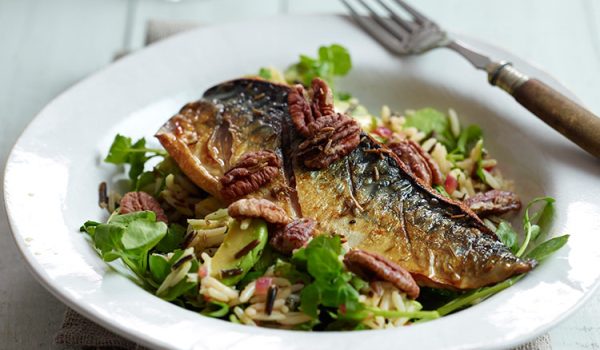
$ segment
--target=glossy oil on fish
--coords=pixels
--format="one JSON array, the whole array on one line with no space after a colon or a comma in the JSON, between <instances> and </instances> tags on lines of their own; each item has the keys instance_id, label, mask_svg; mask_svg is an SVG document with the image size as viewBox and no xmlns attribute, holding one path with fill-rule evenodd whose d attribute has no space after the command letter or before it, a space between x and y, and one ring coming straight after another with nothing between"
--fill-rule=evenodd
<instances>
[{"instance_id":1,"label":"glossy oil on fish","mask_svg":"<svg viewBox=\"0 0 600 350\"><path fill-rule=\"evenodd\" d=\"M381 254L408 270L421 285L463 290L481 287L499 282L514 275L529 271L536 263L520 259L513 255L481 221L475 214L461 204L441 196L414 177L393 152L365 134L361 134L360 144L350 154L319 170L308 170L295 155L294 151L302 140L294 128L288 110L287 97L291 87L250 79L241 79L224 83L208 90L202 100L186 105L159 130L156 136L189 178L206 191L222 200L220 179L245 153L266 150L275 152L282 161L282 166L273 180L247 196L269 199L284 208L291 217L308 217L317 220L320 232L335 233L345 236L350 246Z\"/></svg>"}]
</instances>

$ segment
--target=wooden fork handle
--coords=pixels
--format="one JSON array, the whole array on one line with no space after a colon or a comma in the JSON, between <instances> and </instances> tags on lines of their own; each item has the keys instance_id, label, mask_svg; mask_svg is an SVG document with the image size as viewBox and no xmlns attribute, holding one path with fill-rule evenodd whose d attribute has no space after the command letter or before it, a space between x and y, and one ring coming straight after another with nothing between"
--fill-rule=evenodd
<instances>
[{"instance_id":1,"label":"wooden fork handle","mask_svg":"<svg viewBox=\"0 0 600 350\"><path fill-rule=\"evenodd\" d=\"M583 107L539 80L527 77L508 64L500 64L495 71L488 71L491 85L497 85L513 95L519 103L546 123L593 156L600 158L600 118Z\"/></svg>"}]
</instances>

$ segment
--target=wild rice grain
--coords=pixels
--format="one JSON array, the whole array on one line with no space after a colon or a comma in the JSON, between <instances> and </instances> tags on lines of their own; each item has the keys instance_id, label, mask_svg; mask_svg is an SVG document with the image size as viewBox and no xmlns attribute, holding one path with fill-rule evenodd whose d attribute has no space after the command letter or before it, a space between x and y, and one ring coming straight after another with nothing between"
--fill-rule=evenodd
<instances>
[{"instance_id":1,"label":"wild rice grain","mask_svg":"<svg viewBox=\"0 0 600 350\"><path fill-rule=\"evenodd\" d=\"M265 311L267 315L271 315L276 297L277 296L278 288L276 285L271 285L268 290L267 293L267 297Z\"/></svg>"},{"instance_id":2,"label":"wild rice grain","mask_svg":"<svg viewBox=\"0 0 600 350\"><path fill-rule=\"evenodd\" d=\"M101 182L98 189L99 197L98 203L100 207L100 208L104 209L108 208L108 202L109 200L107 192L107 186L106 182Z\"/></svg>"},{"instance_id":3,"label":"wild rice grain","mask_svg":"<svg viewBox=\"0 0 600 350\"><path fill-rule=\"evenodd\" d=\"M239 268L231 268L233 269L222 270L220 271L221 275L222 278L226 278L235 276L239 275L243 273L243 269Z\"/></svg>"},{"instance_id":4,"label":"wild rice grain","mask_svg":"<svg viewBox=\"0 0 600 350\"><path fill-rule=\"evenodd\" d=\"M171 268L172 271L176 270L178 268L186 262L191 260L193 259L192 255L188 255L181 257L178 261L173 264Z\"/></svg>"},{"instance_id":5,"label":"wild rice grain","mask_svg":"<svg viewBox=\"0 0 600 350\"><path fill-rule=\"evenodd\" d=\"M237 259L238 259L246 255L253 249L260 244L260 241L257 239L252 241L245 246L236 253L235 252L234 258Z\"/></svg>"}]
</instances>

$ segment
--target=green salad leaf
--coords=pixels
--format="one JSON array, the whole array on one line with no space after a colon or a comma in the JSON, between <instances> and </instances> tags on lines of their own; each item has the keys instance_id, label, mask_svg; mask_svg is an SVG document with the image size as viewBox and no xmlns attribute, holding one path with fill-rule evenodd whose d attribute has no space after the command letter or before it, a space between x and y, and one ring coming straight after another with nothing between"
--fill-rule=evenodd
<instances>
[{"instance_id":1,"label":"green salad leaf","mask_svg":"<svg viewBox=\"0 0 600 350\"><path fill-rule=\"evenodd\" d=\"M160 240L156 246L156 251L164 253L171 252L178 249L183 241L186 234L186 228L180 225L175 223L176 224L170 224L168 228L167 234Z\"/></svg>"},{"instance_id":2,"label":"green salad leaf","mask_svg":"<svg viewBox=\"0 0 600 350\"><path fill-rule=\"evenodd\" d=\"M536 247L527 254L526 257L540 261L544 260L544 259L564 246L568 242L569 235L564 235L562 236L558 236L544 242Z\"/></svg>"},{"instance_id":3,"label":"green salad leaf","mask_svg":"<svg viewBox=\"0 0 600 350\"><path fill-rule=\"evenodd\" d=\"M550 197L541 197L533 199L527 206L523 220L523 228L525 232L525 237L524 241L515 256L522 256L529 246L530 241L535 240L539 237L541 230L540 223L540 219L542 219L541 225L544 225L544 229L547 233L551 222L551 217L554 211L553 207L554 199ZM543 203L543 207L539 210L530 215L531 207L538 203ZM546 208L550 206L547 210Z\"/></svg>"},{"instance_id":4,"label":"green salad leaf","mask_svg":"<svg viewBox=\"0 0 600 350\"><path fill-rule=\"evenodd\" d=\"M454 153L458 153L464 155L468 153L476 143L479 140L483 137L483 133L480 127L476 125L469 125L460 132L456 145Z\"/></svg>"},{"instance_id":5,"label":"green salad leaf","mask_svg":"<svg viewBox=\"0 0 600 350\"><path fill-rule=\"evenodd\" d=\"M170 255L151 254L150 259L150 270L152 277L159 285L156 291L156 295L167 301L172 301L178 298L194 288L198 285L198 279L197 272L199 268L199 264L192 251L177 249Z\"/></svg>"},{"instance_id":6,"label":"green salad leaf","mask_svg":"<svg viewBox=\"0 0 600 350\"><path fill-rule=\"evenodd\" d=\"M167 233L167 225L163 222L157 222L155 213L150 211L143 211L132 213L119 215L115 214L111 216L106 224L93 223L88 221L82 227L91 237L97 250L105 261L109 262L119 258L137 275L143 279L146 277L149 251L156 246Z\"/></svg>"},{"instance_id":7,"label":"green salad leaf","mask_svg":"<svg viewBox=\"0 0 600 350\"><path fill-rule=\"evenodd\" d=\"M258 75L264 79L269 80L272 78L272 74L270 69L269 68L261 67L259 70L259 71Z\"/></svg>"},{"instance_id":8,"label":"green salad leaf","mask_svg":"<svg viewBox=\"0 0 600 350\"><path fill-rule=\"evenodd\" d=\"M166 255L158 254L154 253L149 256L149 268L151 276L156 283L161 284L171 271L171 264L168 259Z\"/></svg>"},{"instance_id":9,"label":"green salad leaf","mask_svg":"<svg viewBox=\"0 0 600 350\"><path fill-rule=\"evenodd\" d=\"M331 236L321 235L316 237L304 248L295 253L293 261L299 269L305 268L313 281L304 288L301 293L300 307L304 312L313 317L317 317L320 306L332 308L343 308L345 312L357 311L362 305L359 301L359 293L352 283L353 277L351 273L344 271L344 266L338 257L342 251L340 236Z\"/></svg>"},{"instance_id":10,"label":"green salad leaf","mask_svg":"<svg viewBox=\"0 0 600 350\"><path fill-rule=\"evenodd\" d=\"M514 254L519 250L517 238L518 239L517 233L509 222L502 220L498 226L495 233L505 246L509 248Z\"/></svg>"},{"instance_id":11,"label":"green salad leaf","mask_svg":"<svg viewBox=\"0 0 600 350\"><path fill-rule=\"evenodd\" d=\"M132 182L132 189L138 189L138 181L140 177L144 172L145 163L150 159L157 156L166 156L166 151L161 149L156 149L146 148L146 140L142 138L133 143L131 138L118 134L117 134L110 147L108 155L104 160L109 163L120 165L128 164L130 166L128 174ZM148 180L147 175L145 181Z\"/></svg>"},{"instance_id":12,"label":"green salad leaf","mask_svg":"<svg viewBox=\"0 0 600 350\"><path fill-rule=\"evenodd\" d=\"M440 142L446 146L446 148L450 150L455 148L456 141L450 129L450 123L448 117L443 113L433 108L429 107L417 110L407 115L406 118L405 127L414 127L428 135L435 137Z\"/></svg>"},{"instance_id":13,"label":"green salad leaf","mask_svg":"<svg viewBox=\"0 0 600 350\"><path fill-rule=\"evenodd\" d=\"M319 77L325 80L331 86L333 86L333 80L335 76L343 76L347 74L352 67L352 61L348 50L339 44L332 44L332 45L319 47L317 57L312 57L305 55L300 55L298 62L292 65L286 70L285 75L286 80L290 83L299 82L306 86L310 86L311 82L315 77Z\"/></svg>"}]
</instances>

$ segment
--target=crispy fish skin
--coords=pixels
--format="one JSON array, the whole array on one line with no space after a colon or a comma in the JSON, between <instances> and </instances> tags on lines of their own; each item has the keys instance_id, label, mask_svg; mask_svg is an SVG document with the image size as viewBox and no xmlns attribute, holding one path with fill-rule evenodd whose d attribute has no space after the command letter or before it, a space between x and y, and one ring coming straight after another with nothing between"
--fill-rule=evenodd
<instances>
[{"instance_id":1,"label":"crispy fish skin","mask_svg":"<svg viewBox=\"0 0 600 350\"><path fill-rule=\"evenodd\" d=\"M198 186L225 203L232 202L222 197L220 179L245 153L266 150L274 151L280 159L284 159L282 140L284 121L287 117L287 87L256 80L247 79L223 83L206 91L202 99L186 105L159 129L155 136L187 176ZM262 198L269 199L284 208L290 217L297 217L296 209L291 206L291 189L281 166L276 176L269 183L246 197Z\"/></svg>"},{"instance_id":2,"label":"crispy fish skin","mask_svg":"<svg viewBox=\"0 0 600 350\"><path fill-rule=\"evenodd\" d=\"M320 170L308 170L293 153L302 139L291 125L291 118L288 112L287 97L290 87L249 79L239 79L219 85L207 91L201 101L188 105L159 130L157 137L186 174L199 186L220 198L218 178L245 152L266 149L276 152L285 163L274 182L247 196L271 199L285 209L291 217L303 216L318 220L318 232L334 232L346 236L350 246L381 254L409 271L421 285L464 290L494 284L514 275L530 271L534 266L536 261L519 259L509 251L472 211L457 202L447 199L416 179L394 153L363 133L359 146L347 156ZM186 133L177 124L182 115L190 122L193 138L185 140ZM274 189L285 189L283 195L273 196Z\"/></svg>"},{"instance_id":3,"label":"crispy fish skin","mask_svg":"<svg viewBox=\"0 0 600 350\"><path fill-rule=\"evenodd\" d=\"M450 288L460 290L476 288L496 283L516 274L527 272L534 266L534 261L525 261L515 257L477 217L460 203L448 200L414 179L394 154L363 133L361 143L350 155L321 171L309 171L298 165L294 168L298 197L304 215L315 218L325 232L334 232L346 235L350 246L380 254L395 262L410 272L421 285Z\"/></svg>"}]
</instances>

